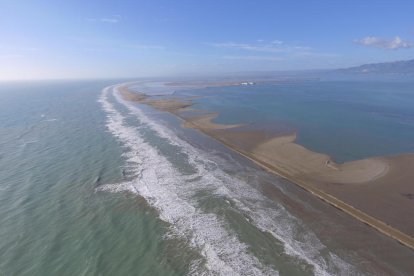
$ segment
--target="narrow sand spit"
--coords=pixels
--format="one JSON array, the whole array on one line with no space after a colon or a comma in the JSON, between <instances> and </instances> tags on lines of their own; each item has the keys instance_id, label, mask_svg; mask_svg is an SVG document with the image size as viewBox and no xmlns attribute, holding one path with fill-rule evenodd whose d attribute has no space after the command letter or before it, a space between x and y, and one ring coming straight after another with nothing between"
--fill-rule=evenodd
<instances>
[{"instance_id":1,"label":"narrow sand spit","mask_svg":"<svg viewBox=\"0 0 414 276\"><path fill-rule=\"evenodd\" d=\"M184 123L183 126L190 128L197 128L209 130L215 130L228 129L235 128L243 126L242 124L229 125L219 124L212 122L218 115L218 113L211 113L205 115L190 117L192 118L187 118Z\"/></svg>"},{"instance_id":2,"label":"narrow sand spit","mask_svg":"<svg viewBox=\"0 0 414 276\"><path fill-rule=\"evenodd\" d=\"M131 92L123 85L119 90L124 99L148 105L160 110L172 113L183 120L183 126L196 129L210 136L269 171L287 179L319 198L405 245L414 249L414 182L414 154L407 154L398 156L370 158L337 164L326 154L314 152L296 143L296 133L276 136L260 131L246 131L239 128L244 125L225 125L212 122L219 114L213 113L189 117L182 116L182 111L188 111L192 103L191 99L153 99L143 93Z\"/></svg>"},{"instance_id":3,"label":"narrow sand spit","mask_svg":"<svg viewBox=\"0 0 414 276\"><path fill-rule=\"evenodd\" d=\"M387 160L379 158L372 158L348 162L341 164L337 164L327 155L311 151L300 145L295 143L296 134L291 135L276 137L260 144L252 150L252 155L270 164L284 169L287 173L304 178L312 179L316 181L332 182L337 183L361 183L374 180L386 174L389 168Z\"/></svg>"}]
</instances>

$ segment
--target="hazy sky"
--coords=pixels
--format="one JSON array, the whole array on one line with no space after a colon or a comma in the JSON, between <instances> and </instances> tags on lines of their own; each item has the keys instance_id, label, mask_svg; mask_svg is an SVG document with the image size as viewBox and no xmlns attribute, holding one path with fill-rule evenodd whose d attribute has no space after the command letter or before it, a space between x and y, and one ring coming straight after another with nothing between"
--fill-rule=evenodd
<instances>
[{"instance_id":1,"label":"hazy sky","mask_svg":"<svg viewBox=\"0 0 414 276\"><path fill-rule=\"evenodd\" d=\"M211 0L175 0L119 1L76 0L68 1L0 0L0 79L88 78L105 77L134 77L159 76L175 74L206 74L237 71L288 70L320 68L337 68L373 62L389 61L414 58L414 1L326 0L283 1Z\"/></svg>"}]
</instances>

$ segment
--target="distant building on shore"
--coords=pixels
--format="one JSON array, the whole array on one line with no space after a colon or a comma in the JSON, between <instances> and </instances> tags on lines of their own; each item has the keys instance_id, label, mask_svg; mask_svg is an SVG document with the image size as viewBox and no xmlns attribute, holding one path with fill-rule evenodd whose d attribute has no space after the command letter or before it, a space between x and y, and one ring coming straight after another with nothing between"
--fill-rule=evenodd
<instances>
[{"instance_id":1,"label":"distant building on shore","mask_svg":"<svg viewBox=\"0 0 414 276\"><path fill-rule=\"evenodd\" d=\"M253 82L241 82L241 85L254 85L257 83Z\"/></svg>"}]
</instances>

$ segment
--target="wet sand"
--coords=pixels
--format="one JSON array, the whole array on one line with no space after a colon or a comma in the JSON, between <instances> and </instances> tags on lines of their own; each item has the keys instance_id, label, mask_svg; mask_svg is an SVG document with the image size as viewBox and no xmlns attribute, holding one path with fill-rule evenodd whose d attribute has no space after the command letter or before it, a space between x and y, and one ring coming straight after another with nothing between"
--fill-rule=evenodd
<instances>
[{"instance_id":1,"label":"wet sand","mask_svg":"<svg viewBox=\"0 0 414 276\"><path fill-rule=\"evenodd\" d=\"M214 119L218 116L218 113L211 113L209 114L205 114L200 116L196 116L189 118L187 118L184 122L183 126L190 128L196 128L206 130L204 131L211 130L217 130L230 129L244 126L241 124L233 125L229 125L217 124L211 121Z\"/></svg>"},{"instance_id":2,"label":"wet sand","mask_svg":"<svg viewBox=\"0 0 414 276\"><path fill-rule=\"evenodd\" d=\"M244 130L241 125L224 125L211 122L219 114L215 113L189 117L182 116L182 112L188 110L192 104L191 100L165 99L152 99L143 93L130 92L124 85L119 90L124 99L150 105L154 108L172 113L184 120L183 126L194 128L216 139L228 147L246 157L267 170L279 175L287 179L326 202L343 211L392 238L409 247L414 249L414 193L414 154L410 154L387 157L377 157L337 164L327 155L311 151L295 142L296 133L276 136L262 131Z\"/></svg>"}]
</instances>

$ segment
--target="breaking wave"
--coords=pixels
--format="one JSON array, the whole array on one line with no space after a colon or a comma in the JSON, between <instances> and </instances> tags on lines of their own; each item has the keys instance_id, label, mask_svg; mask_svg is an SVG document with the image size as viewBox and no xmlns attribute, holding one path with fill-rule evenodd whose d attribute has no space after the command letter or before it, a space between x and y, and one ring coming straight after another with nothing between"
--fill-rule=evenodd
<instances>
[{"instance_id":1,"label":"breaking wave","mask_svg":"<svg viewBox=\"0 0 414 276\"><path fill-rule=\"evenodd\" d=\"M195 274L242 275L278 275L277 267L262 263L249 249L249 245L241 241L237 234L223 217L211 212L207 212L200 208L200 201L197 195L203 191L224 198L234 210L245 217L248 222L261 231L270 234L283 244L285 253L313 267L314 273L318 275L339 274L352 274L353 268L333 253L326 253L327 249L318 239L300 220L294 217L281 205L267 198L243 180L224 172L216 162L205 153L177 136L173 131L163 124L148 117L137 105L123 100L117 92L117 86L111 86L104 89L99 100L107 116L107 128L124 146L125 170L128 180L122 183L102 185L97 189L112 192L126 191L139 194L154 208L158 211L160 219L169 223L172 236L178 236L187 240L189 245L200 253L202 259L194 260L190 267ZM180 172L163 153L161 150L151 145L142 130L149 129L179 150L193 170L190 174ZM137 119L139 123L137 126L128 124L125 116L114 106L113 100L127 108L129 115Z\"/></svg>"}]
</instances>

